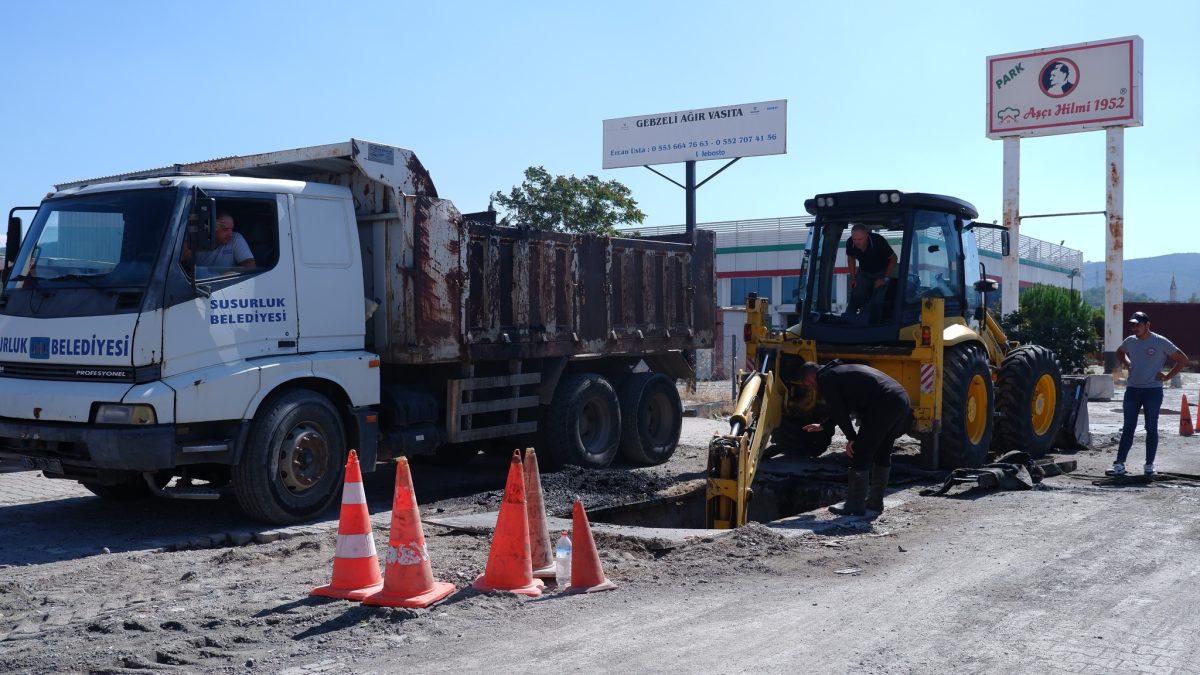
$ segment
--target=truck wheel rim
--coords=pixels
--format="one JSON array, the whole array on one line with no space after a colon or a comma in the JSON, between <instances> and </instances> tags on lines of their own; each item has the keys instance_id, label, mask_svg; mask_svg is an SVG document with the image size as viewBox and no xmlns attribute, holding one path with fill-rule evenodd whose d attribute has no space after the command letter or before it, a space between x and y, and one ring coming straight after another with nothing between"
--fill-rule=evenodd
<instances>
[{"instance_id":1,"label":"truck wheel rim","mask_svg":"<svg viewBox=\"0 0 1200 675\"><path fill-rule=\"evenodd\" d=\"M649 439L656 444L664 444L670 440L671 428L669 421L672 417L670 401L666 395L656 394L647 401L641 416L641 425Z\"/></svg>"},{"instance_id":2,"label":"truck wheel rim","mask_svg":"<svg viewBox=\"0 0 1200 675\"><path fill-rule=\"evenodd\" d=\"M604 443L610 432L611 422L607 407L601 402L593 400L585 404L579 416L578 431L581 444L588 453L595 454L603 450Z\"/></svg>"},{"instance_id":3,"label":"truck wheel rim","mask_svg":"<svg viewBox=\"0 0 1200 675\"><path fill-rule=\"evenodd\" d=\"M965 427L969 441L973 444L979 443L982 439L986 427L987 417L985 413L987 408L987 394L986 387L982 375L976 374L970 379L966 400Z\"/></svg>"},{"instance_id":4,"label":"truck wheel rim","mask_svg":"<svg viewBox=\"0 0 1200 675\"><path fill-rule=\"evenodd\" d=\"M279 462L281 480L286 488L293 493L302 493L310 489L324 477L327 470L329 449L325 439L319 430L308 424L300 424L292 429L281 448Z\"/></svg>"},{"instance_id":5,"label":"truck wheel rim","mask_svg":"<svg viewBox=\"0 0 1200 675\"><path fill-rule=\"evenodd\" d=\"M1035 434L1042 435L1048 431L1054 418L1057 405L1057 389L1053 378L1048 374L1043 374L1037 381L1034 390L1031 408L1032 418L1032 423Z\"/></svg>"}]
</instances>

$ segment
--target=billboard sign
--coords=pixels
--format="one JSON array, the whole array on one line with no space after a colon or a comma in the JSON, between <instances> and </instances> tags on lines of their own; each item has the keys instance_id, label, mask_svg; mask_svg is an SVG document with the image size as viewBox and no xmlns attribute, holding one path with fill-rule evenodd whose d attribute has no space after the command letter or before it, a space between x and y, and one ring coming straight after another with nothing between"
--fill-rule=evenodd
<instances>
[{"instance_id":1,"label":"billboard sign","mask_svg":"<svg viewBox=\"0 0 1200 675\"><path fill-rule=\"evenodd\" d=\"M786 153L787 100L761 102L603 120L603 169L778 154Z\"/></svg>"},{"instance_id":2,"label":"billboard sign","mask_svg":"<svg viewBox=\"0 0 1200 675\"><path fill-rule=\"evenodd\" d=\"M1025 137L1077 132L1112 126L1141 126L1143 113L1142 98L1142 39L1135 36L987 57L987 138L996 139L1011 136Z\"/></svg>"}]
</instances>

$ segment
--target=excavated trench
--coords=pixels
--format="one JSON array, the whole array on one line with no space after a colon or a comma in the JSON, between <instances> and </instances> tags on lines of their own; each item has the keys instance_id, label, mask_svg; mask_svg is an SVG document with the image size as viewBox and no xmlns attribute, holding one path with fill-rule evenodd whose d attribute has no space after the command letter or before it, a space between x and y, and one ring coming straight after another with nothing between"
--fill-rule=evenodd
<instances>
[{"instance_id":1,"label":"excavated trench","mask_svg":"<svg viewBox=\"0 0 1200 675\"><path fill-rule=\"evenodd\" d=\"M754 483L754 495L751 501L749 517L754 522L766 523L822 508L843 500L845 496L845 483L833 483L800 476L766 476ZM705 487L701 485L686 492L676 495L589 511L589 521L634 527L686 529L704 529Z\"/></svg>"}]
</instances>

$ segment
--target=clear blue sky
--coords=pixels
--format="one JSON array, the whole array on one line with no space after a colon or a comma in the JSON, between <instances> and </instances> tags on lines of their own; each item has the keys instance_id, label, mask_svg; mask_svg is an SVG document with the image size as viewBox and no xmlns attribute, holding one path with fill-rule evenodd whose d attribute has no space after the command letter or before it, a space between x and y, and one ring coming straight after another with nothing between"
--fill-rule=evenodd
<instances>
[{"instance_id":1,"label":"clear blue sky","mask_svg":"<svg viewBox=\"0 0 1200 675\"><path fill-rule=\"evenodd\" d=\"M642 168L601 170L601 121L610 118L778 99L788 99L788 154L742 160L698 191L700 221L801 215L804 199L818 192L866 188L895 188L955 195L974 203L985 219L1001 218L1002 143L984 138L986 58L992 55L1133 35L1144 38L1145 127L1126 130L1126 259L1200 250L1194 195L1200 194L1200 98L1191 80L1200 64L1200 3L1194 2L758 2L385 2L68 2L0 2L0 23L9 29L0 45L0 88L7 96L0 132L0 206L37 203L53 183L191 161L364 138L413 149L431 172L440 193L466 212L486 208L489 193L519 184L524 167L543 164L551 173L599 176L628 184L653 225L683 222L683 191ZM1101 210L1104 206L1104 133L1094 132L1022 141L1022 214ZM1104 219L1092 217L1025 221L1022 233L1082 249L1087 260L1104 259ZM682 182L682 165L658 167ZM701 162L701 179L722 163Z\"/></svg>"}]
</instances>

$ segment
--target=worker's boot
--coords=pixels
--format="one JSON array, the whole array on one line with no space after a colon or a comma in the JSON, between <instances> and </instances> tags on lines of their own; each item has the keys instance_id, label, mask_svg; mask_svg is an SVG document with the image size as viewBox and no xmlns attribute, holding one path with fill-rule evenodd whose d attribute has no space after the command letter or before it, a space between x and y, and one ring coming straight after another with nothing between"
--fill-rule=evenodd
<instances>
[{"instance_id":1,"label":"worker's boot","mask_svg":"<svg viewBox=\"0 0 1200 675\"><path fill-rule=\"evenodd\" d=\"M865 502L867 497L868 485L871 473L867 470L857 470L851 469L848 473L848 478L846 498L843 504L836 504L829 507L830 512L838 515L855 516L865 515L866 511Z\"/></svg>"},{"instance_id":2,"label":"worker's boot","mask_svg":"<svg viewBox=\"0 0 1200 675\"><path fill-rule=\"evenodd\" d=\"M881 513L884 508L883 500L889 481L891 466L872 465L869 476L869 485L865 507L868 511L872 511Z\"/></svg>"}]
</instances>

